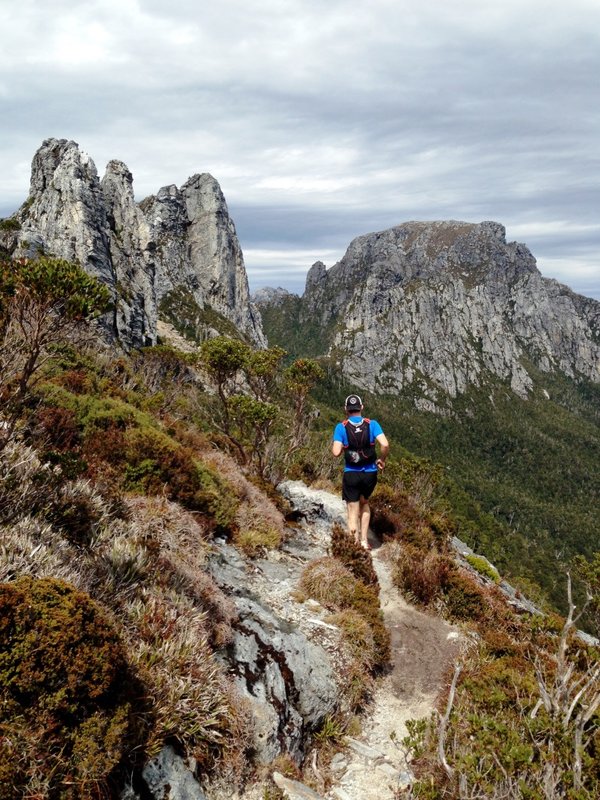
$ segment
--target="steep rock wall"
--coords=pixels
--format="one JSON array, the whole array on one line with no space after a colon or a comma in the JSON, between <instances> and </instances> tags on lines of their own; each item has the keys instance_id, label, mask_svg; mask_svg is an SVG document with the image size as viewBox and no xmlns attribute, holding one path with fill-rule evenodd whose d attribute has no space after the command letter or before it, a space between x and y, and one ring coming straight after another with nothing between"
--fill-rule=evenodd
<instances>
[{"instance_id":1,"label":"steep rock wall","mask_svg":"<svg viewBox=\"0 0 600 800\"><path fill-rule=\"evenodd\" d=\"M410 386L428 403L465 392L470 385L482 386L490 375L506 382L519 396L527 396L533 385L531 365L543 371L559 370L570 376L600 382L600 303L578 295L556 281L541 277L531 252L522 244L506 242L504 227L494 222L471 224L451 221L426 223L412 222L354 239L341 261L327 271L319 261L309 271L300 311L300 324L320 326L324 347L349 380L372 391L395 393Z\"/></svg>"}]
</instances>

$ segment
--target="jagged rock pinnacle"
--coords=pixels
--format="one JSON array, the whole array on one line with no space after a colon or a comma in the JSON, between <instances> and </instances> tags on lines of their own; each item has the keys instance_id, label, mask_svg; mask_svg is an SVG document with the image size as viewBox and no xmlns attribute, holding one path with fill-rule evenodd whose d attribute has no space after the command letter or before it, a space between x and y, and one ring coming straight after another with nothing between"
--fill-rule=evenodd
<instances>
[{"instance_id":1,"label":"jagged rock pinnacle","mask_svg":"<svg viewBox=\"0 0 600 800\"><path fill-rule=\"evenodd\" d=\"M161 302L170 291L184 292L195 304L201 316L206 307L234 326L250 340L259 345L265 344L259 315L251 304L241 248L221 190L216 180L208 174L194 175L182 187L168 186L139 204L134 201L132 174L122 161L109 161L102 182L91 158L73 141L47 139L33 157L30 197L15 216L21 230L5 232L0 243L15 256L30 256L43 252L78 262L88 271L109 286L114 300L114 318L109 325L125 346L137 346L155 343L157 319Z\"/></svg>"}]
</instances>

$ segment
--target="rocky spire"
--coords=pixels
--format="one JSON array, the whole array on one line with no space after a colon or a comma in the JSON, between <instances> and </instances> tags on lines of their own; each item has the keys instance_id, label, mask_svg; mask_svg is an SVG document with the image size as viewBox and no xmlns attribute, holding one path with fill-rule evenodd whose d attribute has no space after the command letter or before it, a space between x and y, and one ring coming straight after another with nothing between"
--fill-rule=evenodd
<instances>
[{"instance_id":1,"label":"rocky spire","mask_svg":"<svg viewBox=\"0 0 600 800\"><path fill-rule=\"evenodd\" d=\"M209 307L230 321L251 340L260 345L265 345L259 316L251 303L245 266L234 224L230 217L224 196L216 180L209 173L193 175L180 189L174 186L163 187L157 195L146 198L141 205L149 225L152 240L155 244L156 280L157 297L160 304L170 293L182 288L191 294L200 309Z\"/></svg>"},{"instance_id":2,"label":"rocky spire","mask_svg":"<svg viewBox=\"0 0 600 800\"><path fill-rule=\"evenodd\" d=\"M119 161L110 161L101 183L92 159L74 141L47 139L33 158L30 196L14 217L18 225L2 234L1 245L15 256L31 256L42 252L78 262L89 272L109 286L114 300L114 316L109 325L125 346L140 346L155 343L157 318L160 305L170 293L185 292L196 306L198 318L220 319L258 345L265 345L259 315L250 302L247 278L241 248L220 187L213 177L207 174L193 176L182 187L168 186L139 204L135 203L132 176L126 165Z\"/></svg>"},{"instance_id":3,"label":"rocky spire","mask_svg":"<svg viewBox=\"0 0 600 800\"><path fill-rule=\"evenodd\" d=\"M101 185L104 197L110 234L110 251L117 284L120 290L116 310L116 324L120 339L133 343L138 342L150 344L156 342L157 304L155 278L154 250L150 237L150 228L142 212L134 199L132 174L123 162L112 160L108 164Z\"/></svg>"},{"instance_id":4,"label":"rocky spire","mask_svg":"<svg viewBox=\"0 0 600 800\"><path fill-rule=\"evenodd\" d=\"M110 255L110 241L105 204L95 165L91 158L74 141L47 139L33 157L29 199L19 211L21 229L18 239L19 254L29 256L38 251L44 251L59 257L78 262L92 274L108 285L114 293L115 277Z\"/></svg>"}]
</instances>

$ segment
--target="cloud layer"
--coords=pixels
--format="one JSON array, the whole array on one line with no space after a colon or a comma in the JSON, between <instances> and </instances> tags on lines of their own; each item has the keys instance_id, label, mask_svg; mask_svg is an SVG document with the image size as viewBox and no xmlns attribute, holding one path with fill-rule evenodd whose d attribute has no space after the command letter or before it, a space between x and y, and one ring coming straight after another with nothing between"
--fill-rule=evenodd
<instances>
[{"instance_id":1,"label":"cloud layer","mask_svg":"<svg viewBox=\"0 0 600 800\"><path fill-rule=\"evenodd\" d=\"M111 157L125 161L133 172L138 199L166 184L184 182L192 173L210 171L220 182L238 229L252 286L279 285L300 291L308 268L318 258L330 265L340 258L352 237L413 219L494 219L506 225L508 238L527 242L542 272L600 300L600 120L597 76L600 72L600 5L594 0L522 0L518 2L407 0L223 0L210 6L187 0L99 0L85 4L64 0L45 6L34 0L22 0L5 8L0 58L0 103L2 108L0 216L12 212L27 195L31 156L45 137L73 138L94 158L100 172Z\"/></svg>"}]
</instances>

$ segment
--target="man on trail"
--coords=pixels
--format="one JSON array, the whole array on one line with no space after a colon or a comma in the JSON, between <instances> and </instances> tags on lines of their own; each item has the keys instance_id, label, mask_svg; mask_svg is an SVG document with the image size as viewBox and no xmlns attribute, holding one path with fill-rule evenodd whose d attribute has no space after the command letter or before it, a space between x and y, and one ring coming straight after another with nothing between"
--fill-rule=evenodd
<instances>
[{"instance_id":1,"label":"man on trail","mask_svg":"<svg viewBox=\"0 0 600 800\"><path fill-rule=\"evenodd\" d=\"M376 485L379 469L383 470L389 450L389 444L378 421L362 417L363 407L361 398L357 395L351 394L345 400L346 421L337 424L333 434L332 453L337 458L344 452L345 462L342 490L342 497L346 501L349 533L364 549L371 550L367 537L370 520L370 509L368 501ZM377 458L376 441L380 449L380 456Z\"/></svg>"}]
</instances>

